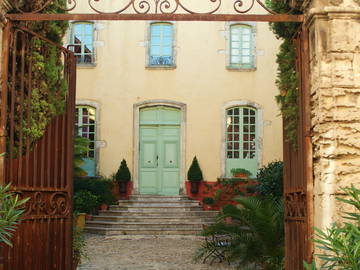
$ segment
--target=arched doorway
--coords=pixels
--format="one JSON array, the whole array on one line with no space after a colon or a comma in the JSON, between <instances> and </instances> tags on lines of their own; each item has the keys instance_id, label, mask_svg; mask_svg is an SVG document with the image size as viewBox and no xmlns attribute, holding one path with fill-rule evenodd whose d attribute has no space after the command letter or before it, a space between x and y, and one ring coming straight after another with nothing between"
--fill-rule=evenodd
<instances>
[{"instance_id":1,"label":"arched doorway","mask_svg":"<svg viewBox=\"0 0 360 270\"><path fill-rule=\"evenodd\" d=\"M180 188L181 149L180 145L181 141L181 112L178 108L163 106L153 106L140 109L139 118L139 145L138 164L139 190L140 194L178 195Z\"/></svg>"}]
</instances>

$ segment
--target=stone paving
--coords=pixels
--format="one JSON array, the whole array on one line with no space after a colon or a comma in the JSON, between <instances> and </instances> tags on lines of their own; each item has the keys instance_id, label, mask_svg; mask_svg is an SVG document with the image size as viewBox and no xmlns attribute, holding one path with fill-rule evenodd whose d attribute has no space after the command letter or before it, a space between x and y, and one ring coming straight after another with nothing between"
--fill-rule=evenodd
<instances>
[{"instance_id":1,"label":"stone paving","mask_svg":"<svg viewBox=\"0 0 360 270\"><path fill-rule=\"evenodd\" d=\"M214 262L212 266L208 264L196 263L193 260L193 256L197 247L201 246L202 240L200 237L190 236L126 236L128 235L111 237L87 234L86 237L86 248L89 259L84 259L78 270L171 270L228 270L233 269L225 263L218 263Z\"/></svg>"}]
</instances>

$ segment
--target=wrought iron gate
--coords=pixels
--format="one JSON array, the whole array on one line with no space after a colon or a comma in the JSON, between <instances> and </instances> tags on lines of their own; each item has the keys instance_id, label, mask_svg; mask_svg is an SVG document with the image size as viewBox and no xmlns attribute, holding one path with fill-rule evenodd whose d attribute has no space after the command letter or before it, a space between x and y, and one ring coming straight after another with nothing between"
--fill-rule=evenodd
<instances>
[{"instance_id":1,"label":"wrought iron gate","mask_svg":"<svg viewBox=\"0 0 360 270\"><path fill-rule=\"evenodd\" d=\"M297 150L289 143L284 141L284 180L285 202L285 241L286 270L298 270L303 269L303 260L310 262L312 259L313 246L312 242L313 220L313 180L312 157L311 128L310 93L308 78L309 73L308 66L309 61L308 38L308 31L304 25L296 36L294 41L296 46L296 67L299 77L299 93L298 97L299 117L299 123L297 133Z\"/></svg>"},{"instance_id":2,"label":"wrought iron gate","mask_svg":"<svg viewBox=\"0 0 360 270\"><path fill-rule=\"evenodd\" d=\"M31 197L26 206L26 211L13 239L14 248L2 247L3 265L3 270L40 270L57 269L70 270L72 266L72 210L73 132L75 99L76 61L72 52L20 26L8 23L4 31L3 46L2 84L1 101L0 136L0 152L7 155L0 157L0 183L12 183L12 189L22 197ZM33 101L35 94L33 79L37 70L34 58L34 45L41 54L50 48L56 50L57 54L62 56L64 67L62 74L58 74L59 79L67 84L67 90L65 95L58 98L64 98L64 111L50 120L42 137L36 141L32 141L27 134L27 128L31 127L31 119Z\"/></svg>"}]
</instances>

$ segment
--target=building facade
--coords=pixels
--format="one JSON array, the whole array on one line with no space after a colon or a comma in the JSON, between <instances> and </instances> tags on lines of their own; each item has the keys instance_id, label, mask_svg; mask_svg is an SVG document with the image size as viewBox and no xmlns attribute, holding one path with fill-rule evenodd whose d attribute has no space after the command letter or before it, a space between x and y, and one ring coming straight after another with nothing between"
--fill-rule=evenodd
<instances>
[{"instance_id":1,"label":"building facade","mask_svg":"<svg viewBox=\"0 0 360 270\"><path fill-rule=\"evenodd\" d=\"M196 155L206 181L215 181L220 177L231 177L231 168L246 168L255 178L257 169L270 161L282 159L282 126L278 108L274 98L278 91L275 85L276 67L275 59L279 44L266 23L192 22L146 21L72 21L67 39L68 45L78 57L77 74L77 122L79 134L90 139L90 149L85 167L89 175L110 175L117 170L122 159L126 159L131 171L134 185L134 192L164 194L175 194L184 193L188 167Z\"/></svg>"}]
</instances>

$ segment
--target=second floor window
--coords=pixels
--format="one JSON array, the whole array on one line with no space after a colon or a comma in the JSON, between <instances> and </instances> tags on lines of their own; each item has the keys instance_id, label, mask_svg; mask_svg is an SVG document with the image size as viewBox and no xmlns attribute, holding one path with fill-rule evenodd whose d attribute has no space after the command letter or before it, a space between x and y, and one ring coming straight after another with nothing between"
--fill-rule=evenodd
<instances>
[{"instance_id":1,"label":"second floor window","mask_svg":"<svg viewBox=\"0 0 360 270\"><path fill-rule=\"evenodd\" d=\"M149 66L171 66L174 64L173 57L173 25L169 23L153 23L150 27L150 35L149 58Z\"/></svg>"},{"instance_id":2,"label":"second floor window","mask_svg":"<svg viewBox=\"0 0 360 270\"><path fill-rule=\"evenodd\" d=\"M70 49L74 52L77 59L77 64L90 64L94 63L94 27L93 23L85 22L78 22L72 24L71 38L70 43Z\"/></svg>"},{"instance_id":3,"label":"second floor window","mask_svg":"<svg viewBox=\"0 0 360 270\"><path fill-rule=\"evenodd\" d=\"M249 69L254 68L253 44L253 38L252 27L248 25L237 24L231 26L230 31L230 68Z\"/></svg>"}]
</instances>

